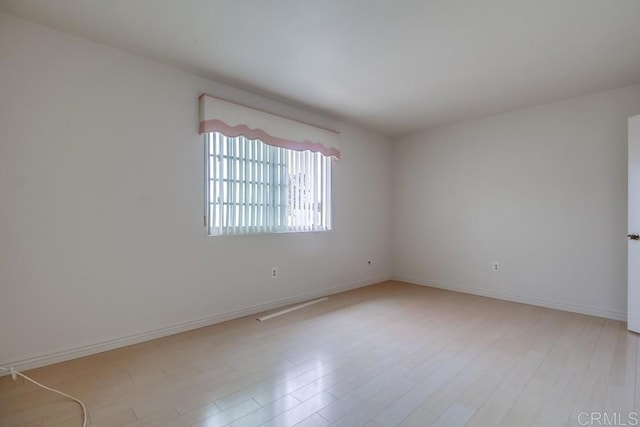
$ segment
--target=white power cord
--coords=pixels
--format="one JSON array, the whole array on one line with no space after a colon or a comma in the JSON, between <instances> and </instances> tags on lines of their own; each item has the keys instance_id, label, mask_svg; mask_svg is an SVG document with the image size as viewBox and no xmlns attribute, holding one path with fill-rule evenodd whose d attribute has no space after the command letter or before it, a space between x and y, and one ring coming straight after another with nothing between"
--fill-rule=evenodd
<instances>
[{"instance_id":1,"label":"white power cord","mask_svg":"<svg viewBox=\"0 0 640 427\"><path fill-rule=\"evenodd\" d=\"M0 365L0 370L3 370L9 372L13 380L16 381L18 376L19 376L36 385L44 389L60 395L70 399L76 402L81 406L83 413L83 427L86 427L87 419L87 413L86 408L82 401L70 395L55 389L46 386L42 384L15 370L13 367L9 368L1 367Z\"/></svg>"}]
</instances>

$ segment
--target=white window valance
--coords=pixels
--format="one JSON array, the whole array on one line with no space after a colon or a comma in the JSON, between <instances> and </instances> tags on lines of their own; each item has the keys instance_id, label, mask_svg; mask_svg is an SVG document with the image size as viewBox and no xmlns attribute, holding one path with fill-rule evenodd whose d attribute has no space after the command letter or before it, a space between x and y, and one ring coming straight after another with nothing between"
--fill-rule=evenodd
<instances>
[{"instance_id":1,"label":"white window valance","mask_svg":"<svg viewBox=\"0 0 640 427\"><path fill-rule=\"evenodd\" d=\"M317 152L340 159L339 134L335 132L238 104L208 95L202 94L200 98L200 133L219 132L229 137L243 136L253 140L257 139L269 145L300 151L307 151Z\"/></svg>"}]
</instances>

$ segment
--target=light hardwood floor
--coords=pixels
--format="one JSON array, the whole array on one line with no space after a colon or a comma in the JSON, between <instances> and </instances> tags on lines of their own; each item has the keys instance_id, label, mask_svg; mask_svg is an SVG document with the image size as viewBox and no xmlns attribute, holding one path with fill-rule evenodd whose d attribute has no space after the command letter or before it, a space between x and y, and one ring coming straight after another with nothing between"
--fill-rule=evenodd
<instances>
[{"instance_id":1,"label":"light hardwood floor","mask_svg":"<svg viewBox=\"0 0 640 427\"><path fill-rule=\"evenodd\" d=\"M387 282L332 296L329 300L260 323L252 316L27 372L35 379L79 397L87 405L91 426L327 426L512 426L574 426L588 418L578 418L581 411L618 413L624 421L630 412L640 411L640 385L636 382L638 370L638 336L626 331L625 323L396 282ZM19 380L18 385L8 377L0 378L0 426L81 426L81 412L78 405Z\"/></svg>"}]
</instances>

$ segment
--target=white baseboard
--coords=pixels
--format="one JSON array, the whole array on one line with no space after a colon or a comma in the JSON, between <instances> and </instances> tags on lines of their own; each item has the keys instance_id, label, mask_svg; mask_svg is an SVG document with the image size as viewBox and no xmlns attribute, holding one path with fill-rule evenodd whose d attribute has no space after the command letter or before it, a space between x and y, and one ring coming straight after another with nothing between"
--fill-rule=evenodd
<instances>
[{"instance_id":1,"label":"white baseboard","mask_svg":"<svg viewBox=\"0 0 640 427\"><path fill-rule=\"evenodd\" d=\"M0 366L12 366L19 371L23 371L94 354L163 337L251 315L314 299L323 297L389 280L389 276L379 276L370 279L322 290L310 292L286 298L233 311L210 316L154 330L74 348L20 360L1 362ZM0 377L7 374L0 372Z\"/></svg>"},{"instance_id":2,"label":"white baseboard","mask_svg":"<svg viewBox=\"0 0 640 427\"><path fill-rule=\"evenodd\" d=\"M430 287L481 296L504 300L548 308L600 317L614 320L627 321L627 313L600 309L598 308L578 305L534 297L513 294L497 291L474 288L460 285L456 285L434 281L399 275L392 275L391 279L403 282Z\"/></svg>"}]
</instances>

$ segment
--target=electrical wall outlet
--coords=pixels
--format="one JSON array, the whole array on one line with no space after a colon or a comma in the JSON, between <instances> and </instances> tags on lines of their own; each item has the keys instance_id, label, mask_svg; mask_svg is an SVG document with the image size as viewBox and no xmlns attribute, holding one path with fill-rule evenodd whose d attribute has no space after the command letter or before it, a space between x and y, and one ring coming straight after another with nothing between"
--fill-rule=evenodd
<instances>
[{"instance_id":1,"label":"electrical wall outlet","mask_svg":"<svg viewBox=\"0 0 640 427\"><path fill-rule=\"evenodd\" d=\"M492 265L492 270L495 272L499 272L500 270L500 263L496 262L495 261Z\"/></svg>"},{"instance_id":2,"label":"electrical wall outlet","mask_svg":"<svg viewBox=\"0 0 640 427\"><path fill-rule=\"evenodd\" d=\"M271 277L273 278L277 278L278 275L278 271L277 267L273 267L272 270Z\"/></svg>"}]
</instances>

